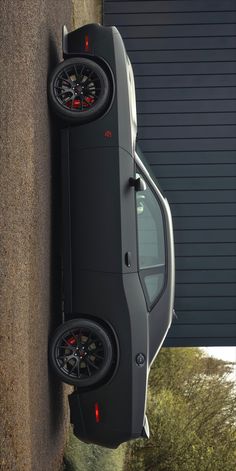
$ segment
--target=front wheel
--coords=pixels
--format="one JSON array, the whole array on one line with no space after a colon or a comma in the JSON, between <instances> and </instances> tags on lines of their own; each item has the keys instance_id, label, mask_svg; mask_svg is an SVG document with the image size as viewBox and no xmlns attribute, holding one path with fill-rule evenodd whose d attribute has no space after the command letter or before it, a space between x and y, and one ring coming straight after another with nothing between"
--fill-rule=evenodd
<instances>
[{"instance_id":1,"label":"front wheel","mask_svg":"<svg viewBox=\"0 0 236 471\"><path fill-rule=\"evenodd\" d=\"M110 88L110 84L106 74L100 65L90 59L80 57L65 60L56 67L51 76L49 83L49 98L53 109L58 116L64 120L80 124L91 121L102 115L108 106L111 92Z\"/></svg>"},{"instance_id":2,"label":"front wheel","mask_svg":"<svg viewBox=\"0 0 236 471\"><path fill-rule=\"evenodd\" d=\"M52 366L57 375L65 382L81 388L94 386L106 377L112 365L113 359L113 347L111 339L107 331L95 321L84 319L75 319L64 323L56 330L50 343L49 358Z\"/></svg>"}]
</instances>

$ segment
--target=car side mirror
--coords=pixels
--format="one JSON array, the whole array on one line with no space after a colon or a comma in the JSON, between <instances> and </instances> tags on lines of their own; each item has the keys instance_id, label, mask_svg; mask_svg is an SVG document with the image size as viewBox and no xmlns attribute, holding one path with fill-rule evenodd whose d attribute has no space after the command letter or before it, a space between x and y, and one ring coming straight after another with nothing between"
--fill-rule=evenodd
<instances>
[{"instance_id":1,"label":"car side mirror","mask_svg":"<svg viewBox=\"0 0 236 471\"><path fill-rule=\"evenodd\" d=\"M145 191L146 189L146 184L144 180L141 176L136 177L138 178L132 178L132 176L129 180L129 185L132 187L134 187L136 192L139 191Z\"/></svg>"}]
</instances>

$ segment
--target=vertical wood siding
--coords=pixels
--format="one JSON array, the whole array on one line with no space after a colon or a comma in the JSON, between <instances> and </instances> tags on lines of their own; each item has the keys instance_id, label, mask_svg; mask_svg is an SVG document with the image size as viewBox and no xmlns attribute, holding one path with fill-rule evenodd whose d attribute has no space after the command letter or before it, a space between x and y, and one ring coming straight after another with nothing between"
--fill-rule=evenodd
<instances>
[{"instance_id":1,"label":"vertical wood siding","mask_svg":"<svg viewBox=\"0 0 236 471\"><path fill-rule=\"evenodd\" d=\"M122 35L134 69L137 99L138 121L138 136L140 144L170 202L174 221L176 260L176 291L175 306L178 317L174 322L165 344L169 346L218 345L236 345L236 0L109 1L104 0L104 25L116 25Z\"/></svg>"}]
</instances>

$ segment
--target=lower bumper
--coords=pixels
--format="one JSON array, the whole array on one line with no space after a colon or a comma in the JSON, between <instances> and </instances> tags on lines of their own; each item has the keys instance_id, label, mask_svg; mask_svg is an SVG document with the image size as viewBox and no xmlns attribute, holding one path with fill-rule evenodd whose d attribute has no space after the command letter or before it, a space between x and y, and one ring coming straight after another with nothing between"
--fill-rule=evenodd
<instances>
[{"instance_id":1,"label":"lower bumper","mask_svg":"<svg viewBox=\"0 0 236 471\"><path fill-rule=\"evenodd\" d=\"M106 419L104 421L104 411L101 406L101 421L96 422L94 411L94 404L89 398L86 409L81 403L79 394L76 391L69 396L70 414L70 419L73 426L74 435L83 442L87 443L91 443L105 447L115 449L122 443L136 437L131 436L130 432L112 427L109 424Z\"/></svg>"}]
</instances>

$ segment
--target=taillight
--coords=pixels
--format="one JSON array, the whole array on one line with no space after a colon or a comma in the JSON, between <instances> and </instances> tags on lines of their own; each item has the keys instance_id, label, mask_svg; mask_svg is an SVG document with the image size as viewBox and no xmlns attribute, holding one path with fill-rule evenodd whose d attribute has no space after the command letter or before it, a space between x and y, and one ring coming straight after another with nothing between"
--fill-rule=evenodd
<instances>
[{"instance_id":1,"label":"taillight","mask_svg":"<svg viewBox=\"0 0 236 471\"><path fill-rule=\"evenodd\" d=\"M87 35L85 35L85 51L88 52L89 50L89 36Z\"/></svg>"},{"instance_id":2,"label":"taillight","mask_svg":"<svg viewBox=\"0 0 236 471\"><path fill-rule=\"evenodd\" d=\"M95 403L94 408L95 413L95 417L96 423L99 423L100 421L100 412L98 403Z\"/></svg>"}]
</instances>

